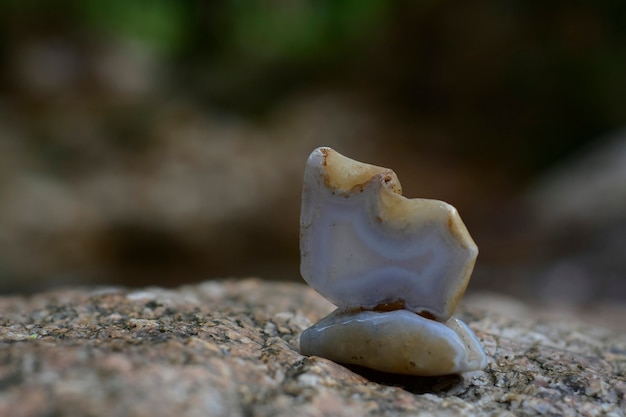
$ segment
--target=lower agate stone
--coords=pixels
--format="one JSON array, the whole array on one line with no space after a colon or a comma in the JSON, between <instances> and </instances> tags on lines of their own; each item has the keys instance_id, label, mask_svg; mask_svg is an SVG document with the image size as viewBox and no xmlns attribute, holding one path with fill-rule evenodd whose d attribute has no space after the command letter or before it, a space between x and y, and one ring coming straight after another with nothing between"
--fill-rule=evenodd
<instances>
[{"instance_id":1,"label":"lower agate stone","mask_svg":"<svg viewBox=\"0 0 626 417\"><path fill-rule=\"evenodd\" d=\"M336 310L303 332L300 339L300 349L303 354L320 356L336 362L362 366L385 372L428 376L452 374L483 369L486 365L486 358L480 343L472 331L461 321L453 317L444 323L425 318L406 310L398 310L387 312L364 311L354 312L343 312Z\"/></svg>"}]
</instances>

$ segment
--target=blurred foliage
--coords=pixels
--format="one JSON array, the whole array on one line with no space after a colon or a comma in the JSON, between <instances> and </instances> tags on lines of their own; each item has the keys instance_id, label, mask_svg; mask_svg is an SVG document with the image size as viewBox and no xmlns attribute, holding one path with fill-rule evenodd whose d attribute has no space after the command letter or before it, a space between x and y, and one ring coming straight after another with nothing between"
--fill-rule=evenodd
<instances>
[{"instance_id":1,"label":"blurred foliage","mask_svg":"<svg viewBox=\"0 0 626 417\"><path fill-rule=\"evenodd\" d=\"M231 18L229 25L232 29L225 45L232 51L236 51L246 56L262 59L274 59L284 61L298 61L313 64L321 58L323 59L334 51L344 49L348 43L358 43L363 36L385 18L386 2L382 0L349 0L338 2L334 1L283 2L282 7L267 7L267 2L253 1L236 1L229 3L227 13Z\"/></svg>"},{"instance_id":2,"label":"blurred foliage","mask_svg":"<svg viewBox=\"0 0 626 417\"><path fill-rule=\"evenodd\" d=\"M108 0L105 7L102 1L90 0L76 3L76 7L89 23L113 35L129 37L146 44L148 46L164 52L176 52L187 43L187 26L192 18L189 4L184 1L159 0L141 1Z\"/></svg>"},{"instance_id":3,"label":"blurred foliage","mask_svg":"<svg viewBox=\"0 0 626 417\"><path fill-rule=\"evenodd\" d=\"M619 1L564 1L478 0L461 3L431 1L336 0L263 0L203 1L196 0L96 1L3 0L0 4L0 20L4 50L17 37L48 31L65 33L76 38L105 36L132 39L160 54L171 66L171 85L211 107L260 115L277 101L297 90L331 86L357 91L381 103L383 107L440 131L454 139L433 144L447 152L476 156L515 153L517 162L532 169L543 167L589 140L624 123L626 112L626 3Z\"/></svg>"}]
</instances>

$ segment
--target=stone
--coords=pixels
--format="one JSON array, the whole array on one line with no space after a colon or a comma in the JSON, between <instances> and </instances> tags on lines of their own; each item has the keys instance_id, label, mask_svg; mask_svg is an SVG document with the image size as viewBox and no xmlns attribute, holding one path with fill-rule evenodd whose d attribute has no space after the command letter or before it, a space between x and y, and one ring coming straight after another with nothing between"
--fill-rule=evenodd
<instances>
[{"instance_id":1,"label":"stone","mask_svg":"<svg viewBox=\"0 0 626 417\"><path fill-rule=\"evenodd\" d=\"M478 253L478 249L454 207L439 200L404 197L397 175L390 169L359 162L344 156L328 147L314 149L308 159L304 175L300 228L301 273L306 282L339 308L302 333L300 340L301 353L332 359L339 363L363 366L379 371L424 376L446 375L483 369L486 364L485 354L476 336L463 322L452 316L468 284Z\"/></svg>"},{"instance_id":2,"label":"stone","mask_svg":"<svg viewBox=\"0 0 626 417\"><path fill-rule=\"evenodd\" d=\"M441 321L449 320L468 284L478 253L478 249L454 207L442 201L417 198L410 199L403 196L400 183L393 170L351 160L326 146L313 151L307 162L304 177L300 226L301 273L306 282L339 308L359 308L372 309L381 304L403 303L401 308L419 313L423 311Z\"/></svg>"}]
</instances>

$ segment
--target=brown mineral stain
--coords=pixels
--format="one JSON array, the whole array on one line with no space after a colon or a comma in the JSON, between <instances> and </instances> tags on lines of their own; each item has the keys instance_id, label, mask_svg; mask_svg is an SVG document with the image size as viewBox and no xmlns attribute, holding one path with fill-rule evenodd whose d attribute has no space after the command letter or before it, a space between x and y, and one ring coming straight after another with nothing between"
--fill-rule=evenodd
<instances>
[{"instance_id":1,"label":"brown mineral stain","mask_svg":"<svg viewBox=\"0 0 626 417\"><path fill-rule=\"evenodd\" d=\"M373 308L373 311L382 312L386 312L404 309L405 307L405 300L401 299L399 299L399 300L387 303L383 303L379 304Z\"/></svg>"},{"instance_id":2,"label":"brown mineral stain","mask_svg":"<svg viewBox=\"0 0 626 417\"><path fill-rule=\"evenodd\" d=\"M320 151L322 153L323 157L322 165L325 167L327 164L327 159L329 152L330 149L326 148L321 148Z\"/></svg>"},{"instance_id":3,"label":"brown mineral stain","mask_svg":"<svg viewBox=\"0 0 626 417\"><path fill-rule=\"evenodd\" d=\"M352 308L345 311L355 312L368 311L381 312L381 313L407 309L406 308L406 303L404 299L399 299L397 300L391 301L383 303L377 305L371 309L360 306L361 307ZM414 313L424 318L431 320L438 321L435 315L425 310L420 311Z\"/></svg>"},{"instance_id":4,"label":"brown mineral stain","mask_svg":"<svg viewBox=\"0 0 626 417\"><path fill-rule=\"evenodd\" d=\"M417 314L427 319L434 320L436 321L436 317L434 315L427 311L421 311L417 313Z\"/></svg>"},{"instance_id":5,"label":"brown mineral stain","mask_svg":"<svg viewBox=\"0 0 626 417\"><path fill-rule=\"evenodd\" d=\"M400 187L395 173L390 169L359 162L346 157L335 151L329 148L322 148L319 150L322 155L322 166L324 173L324 185L331 190L338 190L349 193L363 192L365 188L369 184L379 181L397 192Z\"/></svg>"},{"instance_id":6,"label":"brown mineral stain","mask_svg":"<svg viewBox=\"0 0 626 417\"><path fill-rule=\"evenodd\" d=\"M466 227L462 221L456 209L452 207L452 211L449 213L447 221L448 225L448 229L450 233L454 238L459 245L465 250L469 251L473 250L477 251L477 247L475 243L471 237Z\"/></svg>"}]
</instances>

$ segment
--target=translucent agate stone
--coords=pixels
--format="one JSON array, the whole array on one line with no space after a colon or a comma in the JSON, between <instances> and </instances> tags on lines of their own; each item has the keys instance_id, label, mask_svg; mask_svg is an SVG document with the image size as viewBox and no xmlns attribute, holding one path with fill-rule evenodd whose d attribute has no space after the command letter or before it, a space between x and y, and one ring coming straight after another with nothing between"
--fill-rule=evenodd
<instances>
[{"instance_id":1,"label":"translucent agate stone","mask_svg":"<svg viewBox=\"0 0 626 417\"><path fill-rule=\"evenodd\" d=\"M300 248L301 254L301 274L308 284L337 306L338 310L302 334L301 350L304 354L321 356L340 362L357 364L384 371L428 375L462 372L485 367L485 357L479 342L468 327L451 317L468 284L478 250L454 207L442 201L423 199L409 199L402 196L400 183L392 170L358 162L343 156L329 148L317 148L309 157L305 170L302 200ZM394 363L382 358L383 352L393 357Z\"/></svg>"},{"instance_id":2,"label":"translucent agate stone","mask_svg":"<svg viewBox=\"0 0 626 417\"><path fill-rule=\"evenodd\" d=\"M336 310L303 333L300 340L302 354L317 355L337 362L363 366L385 372L429 376L460 373L485 368L486 359L479 341L467 325L453 317L444 323L425 318L406 310L397 310L386 312L363 311L359 312L344 312Z\"/></svg>"}]
</instances>

